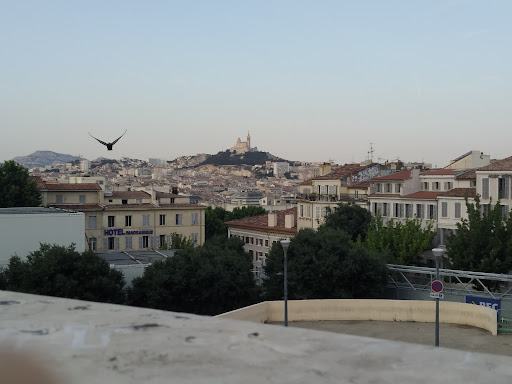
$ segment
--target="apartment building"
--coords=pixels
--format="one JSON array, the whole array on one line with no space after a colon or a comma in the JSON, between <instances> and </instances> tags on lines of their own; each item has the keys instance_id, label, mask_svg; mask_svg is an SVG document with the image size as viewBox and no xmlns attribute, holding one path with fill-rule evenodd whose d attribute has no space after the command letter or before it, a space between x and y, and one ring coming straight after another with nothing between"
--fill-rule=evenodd
<instances>
[{"instance_id":1,"label":"apartment building","mask_svg":"<svg viewBox=\"0 0 512 384\"><path fill-rule=\"evenodd\" d=\"M85 214L85 235L89 249L98 252L147 250L168 246L173 247L170 243L171 234L175 233L191 239L195 244L200 245L204 244L205 231L204 206L190 202L190 197L155 191L151 193L143 191L114 191L110 193L104 192L98 184L67 184L43 182L40 178L37 182L43 197L44 205L82 212Z\"/></svg>"},{"instance_id":2,"label":"apartment building","mask_svg":"<svg viewBox=\"0 0 512 384\"><path fill-rule=\"evenodd\" d=\"M250 217L226 222L228 229L228 237L237 236L245 242L244 250L250 254L252 259L255 277L258 277L264 265L272 244L283 239L289 239L297 233L297 208L290 209L271 212L267 214Z\"/></svg>"},{"instance_id":3,"label":"apartment building","mask_svg":"<svg viewBox=\"0 0 512 384\"><path fill-rule=\"evenodd\" d=\"M367 207L367 193L364 187L359 186L352 188L350 187L357 183L370 179L377 174L381 170L379 164L372 164L365 166L358 164L347 164L337 168L328 174L311 179L300 184L299 189L300 200L298 202L298 229L309 228L317 229L322 224L327 213L334 209L342 202L352 202Z\"/></svg>"}]
</instances>

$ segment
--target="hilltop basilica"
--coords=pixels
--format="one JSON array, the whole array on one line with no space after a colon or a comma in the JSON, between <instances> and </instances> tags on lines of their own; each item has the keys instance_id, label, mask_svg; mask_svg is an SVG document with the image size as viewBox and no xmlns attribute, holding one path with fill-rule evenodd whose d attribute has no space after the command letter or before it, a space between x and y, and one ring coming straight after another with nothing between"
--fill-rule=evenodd
<instances>
[{"instance_id":1,"label":"hilltop basilica","mask_svg":"<svg viewBox=\"0 0 512 384\"><path fill-rule=\"evenodd\" d=\"M249 131L247 137L247 142L242 142L238 137L237 142L233 147L230 148L230 152L241 154L248 152L254 152L258 151L256 147L252 148L251 147L251 139Z\"/></svg>"}]
</instances>

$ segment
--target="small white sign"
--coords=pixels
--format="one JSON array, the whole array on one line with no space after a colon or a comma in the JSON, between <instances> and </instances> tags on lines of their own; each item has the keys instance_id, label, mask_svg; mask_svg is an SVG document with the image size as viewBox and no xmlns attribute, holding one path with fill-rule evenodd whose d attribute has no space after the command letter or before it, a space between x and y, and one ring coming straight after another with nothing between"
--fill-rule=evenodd
<instances>
[{"instance_id":1,"label":"small white sign","mask_svg":"<svg viewBox=\"0 0 512 384\"><path fill-rule=\"evenodd\" d=\"M441 292L430 292L430 297L433 298L443 299L444 298L444 294Z\"/></svg>"}]
</instances>

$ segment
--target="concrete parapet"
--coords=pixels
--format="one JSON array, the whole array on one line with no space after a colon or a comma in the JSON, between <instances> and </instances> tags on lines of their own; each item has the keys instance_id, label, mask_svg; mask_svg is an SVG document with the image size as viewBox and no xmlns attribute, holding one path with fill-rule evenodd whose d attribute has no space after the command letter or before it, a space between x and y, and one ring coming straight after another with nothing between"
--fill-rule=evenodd
<instances>
[{"instance_id":1,"label":"concrete parapet","mask_svg":"<svg viewBox=\"0 0 512 384\"><path fill-rule=\"evenodd\" d=\"M327 299L323 300L288 300L288 321L360 320L393 321L424 322L435 322L435 301L397 300L369 300L347 299ZM495 311L486 307L468 304L442 301L440 305L440 323L462 324L489 330L493 335L497 335L497 317ZM266 302L266 310L261 307L264 303L259 303L257 311L253 306L226 313L218 316L230 318L258 322L279 322L284 321L284 305L282 301ZM268 318L263 319L265 311Z\"/></svg>"}]
</instances>

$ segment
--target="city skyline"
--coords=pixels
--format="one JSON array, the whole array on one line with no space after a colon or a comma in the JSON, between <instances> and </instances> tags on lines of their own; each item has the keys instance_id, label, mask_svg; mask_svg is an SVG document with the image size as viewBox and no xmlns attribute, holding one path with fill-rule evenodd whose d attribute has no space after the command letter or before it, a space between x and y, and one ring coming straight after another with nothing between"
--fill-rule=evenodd
<instances>
[{"instance_id":1,"label":"city skyline","mask_svg":"<svg viewBox=\"0 0 512 384\"><path fill-rule=\"evenodd\" d=\"M214 154L228 148L251 132L252 146L289 160L316 162L334 160L340 164L366 160L372 142L374 159L422 161L441 167L470 150L479 150L497 159L512 155L507 144L512 135L508 128L512 115L507 103L511 92L511 54L506 50L512 34L508 19L512 4L504 0L488 4L477 1L395 2L304 1L300 2L286 0L275 2L200 1L192 3L151 1L144 3L115 1L78 3L21 1L2 5L0 42L5 59L0 62L1 104L0 124L5 135L0 144L1 161L45 150L89 158L163 158L169 160L198 153ZM126 134L110 153L87 134L111 141L127 130Z\"/></svg>"}]
</instances>

